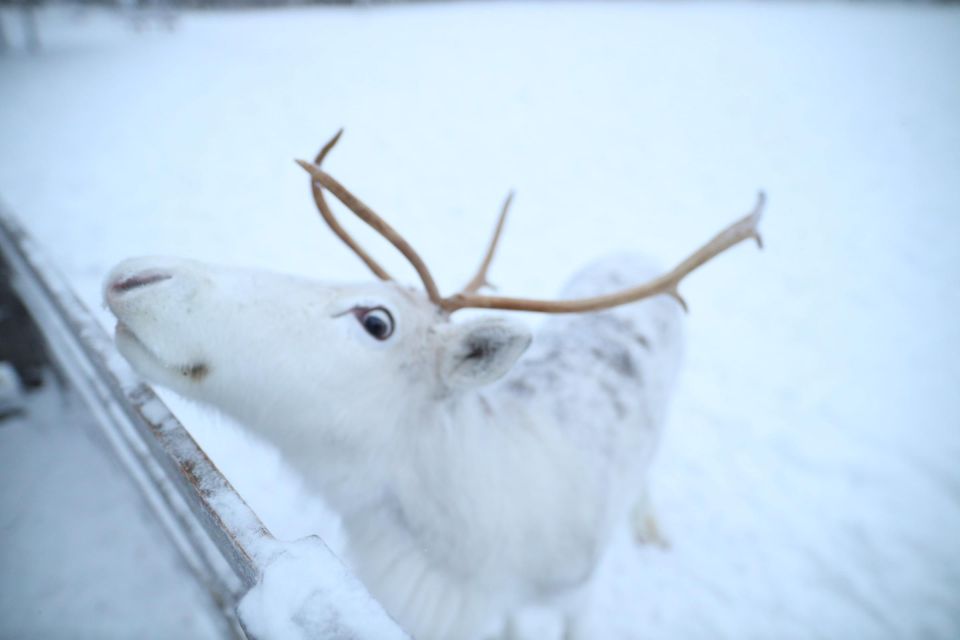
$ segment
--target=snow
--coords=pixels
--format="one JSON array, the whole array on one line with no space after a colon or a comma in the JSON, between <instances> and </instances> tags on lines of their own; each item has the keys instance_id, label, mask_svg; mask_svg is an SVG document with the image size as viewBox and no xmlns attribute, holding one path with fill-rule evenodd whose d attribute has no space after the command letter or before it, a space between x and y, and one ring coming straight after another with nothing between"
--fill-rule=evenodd
<instances>
[{"instance_id":1,"label":"snow","mask_svg":"<svg viewBox=\"0 0 960 640\"><path fill-rule=\"evenodd\" d=\"M39 17L45 48L37 57L16 51L0 58L0 193L101 317L100 280L112 264L134 254L171 254L332 279L366 279L364 267L316 220L304 175L291 159L309 156L342 125L347 132L328 162L328 169L408 236L448 293L471 275L507 189L518 193L491 276L505 294L550 296L577 266L620 249L643 249L670 264L749 208L759 187L769 194L762 254L745 244L697 273L681 289L690 306L688 356L667 435L654 469L653 501L671 549L635 548L624 531L598 574L597 638L912 637L950 638L960 635L960 345L960 258L960 82L960 8L955 5L680 3L461 3L357 8L185 13L174 30L135 31L107 13L50 10ZM225 419L165 395L210 456L280 539L318 533L336 550L343 545L337 521L267 447L240 434ZM416 277L384 243L354 224L349 225L390 272Z\"/></svg>"},{"instance_id":2,"label":"snow","mask_svg":"<svg viewBox=\"0 0 960 640\"><path fill-rule=\"evenodd\" d=\"M43 391L25 396L23 414L0 421L0 529L3 543L0 547L0 637L59 638L223 638L224 622L210 593L190 573L135 487L107 452L107 445L78 397L51 384Z\"/></svg>"},{"instance_id":3,"label":"snow","mask_svg":"<svg viewBox=\"0 0 960 640\"><path fill-rule=\"evenodd\" d=\"M385 640L400 640L406 637L373 601L342 563L338 562L319 539L312 537L287 544L283 552L268 565L260 582L243 597L238 609L246 630L256 638L281 638L291 640L309 640L317 638L355 638ZM337 603L336 609L330 606L331 601Z\"/></svg>"}]
</instances>

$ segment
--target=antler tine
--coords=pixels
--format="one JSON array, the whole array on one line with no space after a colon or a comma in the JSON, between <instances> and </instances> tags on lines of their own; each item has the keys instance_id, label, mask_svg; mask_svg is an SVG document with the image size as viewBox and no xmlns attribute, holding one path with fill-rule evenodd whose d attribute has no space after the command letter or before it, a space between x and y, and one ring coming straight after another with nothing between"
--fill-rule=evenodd
<instances>
[{"instance_id":1,"label":"antler tine","mask_svg":"<svg viewBox=\"0 0 960 640\"><path fill-rule=\"evenodd\" d=\"M683 278L703 264L740 242L753 238L762 249L762 240L758 230L758 226L765 203L765 195L762 191L758 193L756 205L750 213L726 228L667 273L640 285L609 294L587 298L557 301L475 295L461 293L444 299L440 304L448 314L463 308L486 308L553 313L570 313L603 310L659 294L667 294L677 300L686 311L688 307L678 291L678 287Z\"/></svg>"},{"instance_id":2,"label":"antler tine","mask_svg":"<svg viewBox=\"0 0 960 640\"><path fill-rule=\"evenodd\" d=\"M487 278L487 273L495 253L505 220L514 196L514 192L510 190L503 204L494 233L484 258L479 267L477 272L473 277L463 288L460 292L462 294L469 294L474 293L484 286L492 286Z\"/></svg>"},{"instance_id":3,"label":"antler tine","mask_svg":"<svg viewBox=\"0 0 960 640\"><path fill-rule=\"evenodd\" d=\"M420 277L425 287L428 296L436 305L441 306L442 300L434 280L424 262L408 242L390 225L331 176L318 167L306 162L297 160L298 164L306 170L312 177L315 185L325 188L329 191L357 216L390 242L410 261Z\"/></svg>"},{"instance_id":4,"label":"antler tine","mask_svg":"<svg viewBox=\"0 0 960 640\"><path fill-rule=\"evenodd\" d=\"M325 199L322 189L315 180L311 179L311 188L314 200L321 216L331 229L367 266L380 280L389 280L393 279L386 270L381 267L347 232L338 222ZM314 163L317 167L321 165L326 156L339 140L344 130L340 129L330 141L326 143L316 156ZM298 164L309 171L309 164L297 159Z\"/></svg>"}]
</instances>

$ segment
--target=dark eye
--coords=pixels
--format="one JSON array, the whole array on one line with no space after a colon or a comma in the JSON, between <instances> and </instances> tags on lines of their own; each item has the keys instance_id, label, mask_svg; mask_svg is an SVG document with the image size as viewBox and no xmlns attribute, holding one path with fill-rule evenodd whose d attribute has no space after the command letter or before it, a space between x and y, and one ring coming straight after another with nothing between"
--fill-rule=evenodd
<instances>
[{"instance_id":1,"label":"dark eye","mask_svg":"<svg viewBox=\"0 0 960 640\"><path fill-rule=\"evenodd\" d=\"M361 324L368 333L375 338L382 341L388 339L392 334L394 330L394 321L392 315L384 307L376 307L369 309L356 309L356 315Z\"/></svg>"}]
</instances>

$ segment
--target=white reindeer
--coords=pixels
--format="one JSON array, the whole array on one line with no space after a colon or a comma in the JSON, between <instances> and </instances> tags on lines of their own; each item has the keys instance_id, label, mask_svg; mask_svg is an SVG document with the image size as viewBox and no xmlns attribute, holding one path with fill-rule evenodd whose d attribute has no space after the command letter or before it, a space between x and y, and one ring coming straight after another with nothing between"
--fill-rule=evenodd
<instances>
[{"instance_id":1,"label":"white reindeer","mask_svg":"<svg viewBox=\"0 0 960 640\"><path fill-rule=\"evenodd\" d=\"M149 258L128 260L117 266L106 280L105 298L118 320L115 339L121 352L144 377L188 396L220 408L279 447L285 457L342 516L352 566L367 588L413 637L423 640L471 640L509 631L511 616L530 604L554 606L565 616L567 637L586 637L584 605L593 573L618 522L626 520L633 504L635 525L650 528L645 503L646 472L658 440L682 350L680 280L715 255L750 237L760 241L757 228L763 202L668 273L657 277L646 262L633 256L602 260L577 274L557 302L480 295L509 203L508 198L479 273L458 295L442 297L422 260L392 228L319 167L339 133L307 168L318 209L334 231L362 258L381 281L361 284L328 284L262 272L228 269L179 259ZM324 198L324 188L403 251L420 275L427 293L399 285L340 228ZM526 326L499 316L452 323L451 313L466 307L555 312L533 339ZM653 277L645 285L626 286L642 277Z\"/></svg>"}]
</instances>

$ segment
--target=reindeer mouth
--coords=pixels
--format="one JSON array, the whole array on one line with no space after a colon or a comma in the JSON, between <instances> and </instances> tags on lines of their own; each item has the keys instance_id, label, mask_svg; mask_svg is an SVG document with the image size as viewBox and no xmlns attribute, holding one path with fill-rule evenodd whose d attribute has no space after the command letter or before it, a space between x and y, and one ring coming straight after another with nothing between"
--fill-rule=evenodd
<instances>
[{"instance_id":1,"label":"reindeer mouth","mask_svg":"<svg viewBox=\"0 0 960 640\"><path fill-rule=\"evenodd\" d=\"M118 320L115 330L115 340L120 351L136 368L147 376L151 370L160 369L168 373L173 373L197 382L203 380L209 373L209 366L202 362L195 362L184 364L170 364L144 343L142 339L124 322Z\"/></svg>"}]
</instances>

